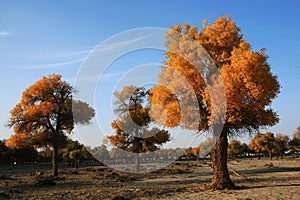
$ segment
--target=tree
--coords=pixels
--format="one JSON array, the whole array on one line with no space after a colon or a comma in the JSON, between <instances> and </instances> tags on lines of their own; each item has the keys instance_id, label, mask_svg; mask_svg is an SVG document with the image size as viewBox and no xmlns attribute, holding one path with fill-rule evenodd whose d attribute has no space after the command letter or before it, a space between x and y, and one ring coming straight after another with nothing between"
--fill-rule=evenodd
<instances>
[{"instance_id":1,"label":"tree","mask_svg":"<svg viewBox=\"0 0 300 200\"><path fill-rule=\"evenodd\" d=\"M291 154L292 153L298 154L300 151L300 126L299 126L293 135L293 138L289 141L288 145L290 150L291 150Z\"/></svg>"},{"instance_id":2,"label":"tree","mask_svg":"<svg viewBox=\"0 0 300 200\"><path fill-rule=\"evenodd\" d=\"M38 154L37 150L32 147L28 146L26 147L18 148L14 148L14 160L18 163L34 163L38 158Z\"/></svg>"},{"instance_id":3,"label":"tree","mask_svg":"<svg viewBox=\"0 0 300 200\"><path fill-rule=\"evenodd\" d=\"M105 144L101 144L103 145L96 147L91 150L92 154L96 157L94 158L97 158L97 160L105 160L110 159L109 150L108 152L107 148Z\"/></svg>"},{"instance_id":4,"label":"tree","mask_svg":"<svg viewBox=\"0 0 300 200\"><path fill-rule=\"evenodd\" d=\"M231 140L228 145L228 149L227 150L229 155L232 155L234 157L238 155L241 155L242 153L243 147L240 141L236 140Z\"/></svg>"},{"instance_id":5,"label":"tree","mask_svg":"<svg viewBox=\"0 0 300 200\"><path fill-rule=\"evenodd\" d=\"M241 150L242 154L244 157L249 155L250 152L251 154L251 150L249 149L247 144L245 143L242 144L242 149Z\"/></svg>"},{"instance_id":6,"label":"tree","mask_svg":"<svg viewBox=\"0 0 300 200\"><path fill-rule=\"evenodd\" d=\"M275 138L273 133L269 132L268 132L264 134L260 133L256 134L254 138L251 141L249 145L249 148L253 150L258 153L259 157L261 152L267 152L269 155L270 160L272 160L272 155L274 151L275 153L276 145Z\"/></svg>"},{"instance_id":7,"label":"tree","mask_svg":"<svg viewBox=\"0 0 300 200\"><path fill-rule=\"evenodd\" d=\"M83 157L84 145L79 143L80 142L76 141L69 140L66 149L66 151L63 156L64 157L67 159L68 159L70 166L71 164L73 168L74 167L78 168L79 166L79 160Z\"/></svg>"},{"instance_id":8,"label":"tree","mask_svg":"<svg viewBox=\"0 0 300 200\"><path fill-rule=\"evenodd\" d=\"M269 106L273 99L277 97L280 87L276 77L271 73L267 55L264 49L257 51L252 51L249 43L243 38L241 30L229 16L222 16L210 25L203 21L202 31L198 31L198 28L187 24L172 26L166 36L166 46L168 50L165 54L166 58L159 79L159 85L153 87L150 91L150 102L152 107L157 108L150 111L156 123L169 127L182 126L180 127L200 132L211 131L217 139L216 143L212 151L213 173L212 183L209 189L231 189L235 187L229 176L227 165L227 158L228 136L246 132L251 133L257 131L260 127L271 126L279 121L277 114ZM201 47L210 55L208 57Z\"/></svg>"},{"instance_id":9,"label":"tree","mask_svg":"<svg viewBox=\"0 0 300 200\"><path fill-rule=\"evenodd\" d=\"M275 137L275 152L277 155L278 157L278 155L282 158L285 153L288 149L289 137L287 135L277 134Z\"/></svg>"},{"instance_id":10,"label":"tree","mask_svg":"<svg viewBox=\"0 0 300 200\"><path fill-rule=\"evenodd\" d=\"M5 144L5 140L0 140L0 163L2 164L7 163L9 162L8 153L9 149L8 148Z\"/></svg>"},{"instance_id":11,"label":"tree","mask_svg":"<svg viewBox=\"0 0 300 200\"><path fill-rule=\"evenodd\" d=\"M115 131L115 134L107 137L108 141L113 145L121 149L126 150L130 152L135 153L135 157L136 171L140 171L140 160L139 153L153 152L159 149L159 145L161 145L169 140L169 135L168 131L162 130L155 127L151 127L151 119L149 115L150 107L142 105L147 98L147 92L145 88L132 86L125 86L121 92L115 92L115 96L117 99L116 104L115 102L116 107L115 111L120 117L112 122L112 127Z\"/></svg>"},{"instance_id":12,"label":"tree","mask_svg":"<svg viewBox=\"0 0 300 200\"><path fill-rule=\"evenodd\" d=\"M261 153L265 150L262 144L262 143L264 139L264 135L261 133L257 133L251 141L250 140L249 149L250 149L257 153L258 153L258 157L260 160Z\"/></svg>"},{"instance_id":13,"label":"tree","mask_svg":"<svg viewBox=\"0 0 300 200\"><path fill-rule=\"evenodd\" d=\"M198 147L194 147L193 149L192 147L193 154L197 159L198 161L199 159L199 148Z\"/></svg>"},{"instance_id":14,"label":"tree","mask_svg":"<svg viewBox=\"0 0 300 200\"><path fill-rule=\"evenodd\" d=\"M296 132L295 130L294 136L300 138L300 126L298 126Z\"/></svg>"},{"instance_id":15,"label":"tree","mask_svg":"<svg viewBox=\"0 0 300 200\"><path fill-rule=\"evenodd\" d=\"M15 133L6 143L19 147L21 144L28 145L32 145L36 147L51 147L53 151L52 160L52 176L58 176L58 150L66 145L67 139L67 135L70 134L74 127L74 123L85 124L89 122L95 115L94 110L86 103L79 101L72 100L73 87L68 83L62 80L60 75L53 74L39 80L24 91L21 100L11 111L11 116L9 126L12 127Z\"/></svg>"},{"instance_id":16,"label":"tree","mask_svg":"<svg viewBox=\"0 0 300 200\"><path fill-rule=\"evenodd\" d=\"M215 143L214 139L209 137L210 138L208 138L200 143L198 146L199 152L199 156L203 158L209 155L211 155L211 151Z\"/></svg>"},{"instance_id":17,"label":"tree","mask_svg":"<svg viewBox=\"0 0 300 200\"><path fill-rule=\"evenodd\" d=\"M190 148L186 148L183 153L182 155L185 159L186 160L190 160L195 157L194 151L192 147L188 147Z\"/></svg>"},{"instance_id":18,"label":"tree","mask_svg":"<svg viewBox=\"0 0 300 200\"><path fill-rule=\"evenodd\" d=\"M262 142L262 145L265 150L266 151L267 151L269 155L269 159L272 160L273 154L273 153L275 150L276 146L274 134L270 132L268 132L264 134L264 138Z\"/></svg>"}]
</instances>

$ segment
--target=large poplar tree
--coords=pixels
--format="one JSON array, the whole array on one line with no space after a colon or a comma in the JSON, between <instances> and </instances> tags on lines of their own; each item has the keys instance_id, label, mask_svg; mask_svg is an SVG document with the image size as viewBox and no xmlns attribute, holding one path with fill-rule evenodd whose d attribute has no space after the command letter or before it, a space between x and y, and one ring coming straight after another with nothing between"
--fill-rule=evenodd
<instances>
[{"instance_id":1,"label":"large poplar tree","mask_svg":"<svg viewBox=\"0 0 300 200\"><path fill-rule=\"evenodd\" d=\"M168 50L165 54L165 59L159 79L159 86L153 87L150 91L150 102L152 107L151 114L157 123L170 127L180 126L184 128L202 132L210 130L218 137L212 150L213 174L211 189L231 189L236 188L229 176L227 165L227 158L228 136L241 133L257 131L260 127L271 126L277 123L279 119L276 113L270 107L272 100L277 97L280 87L276 76L271 73L270 66L265 50L253 51L250 45L243 36L241 30L229 16L222 16L211 24L204 21L200 32L197 27L186 24L173 26L166 35L166 46ZM214 64L205 58L205 52L196 50L195 43L203 48L207 52ZM197 99L191 103L191 98ZM222 98L222 89L225 94ZM214 90L209 88L220 88ZM220 78L216 79L219 73Z\"/></svg>"}]
</instances>

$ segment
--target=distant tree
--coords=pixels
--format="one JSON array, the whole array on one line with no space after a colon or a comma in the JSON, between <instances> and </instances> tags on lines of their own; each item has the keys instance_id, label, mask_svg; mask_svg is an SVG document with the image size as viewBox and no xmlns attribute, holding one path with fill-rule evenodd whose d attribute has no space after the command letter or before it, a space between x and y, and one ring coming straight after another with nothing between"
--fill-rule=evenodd
<instances>
[{"instance_id":1,"label":"distant tree","mask_svg":"<svg viewBox=\"0 0 300 200\"><path fill-rule=\"evenodd\" d=\"M78 168L79 162L79 160L83 157L83 153L84 145L79 143L80 142L76 141L69 140L66 149L66 151L63 156L70 162L68 163L74 167Z\"/></svg>"},{"instance_id":2,"label":"distant tree","mask_svg":"<svg viewBox=\"0 0 300 200\"><path fill-rule=\"evenodd\" d=\"M33 163L38 160L38 153L36 149L30 146L26 146L28 147L16 148L14 148L14 160L19 163Z\"/></svg>"},{"instance_id":3,"label":"distant tree","mask_svg":"<svg viewBox=\"0 0 300 200\"><path fill-rule=\"evenodd\" d=\"M241 155L242 153L243 147L240 141L236 140L231 140L229 143L227 150L229 155L232 155L232 157L236 157L237 155Z\"/></svg>"},{"instance_id":4,"label":"distant tree","mask_svg":"<svg viewBox=\"0 0 300 200\"><path fill-rule=\"evenodd\" d=\"M9 163L13 162L20 163L33 163L38 160L38 153L33 147L29 146L23 146L18 148L5 146L6 141L4 140L0 140L0 163Z\"/></svg>"},{"instance_id":5,"label":"distant tree","mask_svg":"<svg viewBox=\"0 0 300 200\"><path fill-rule=\"evenodd\" d=\"M156 123L171 127L179 126L198 132L208 131L211 127L214 134L218 138L212 151L212 159L213 177L210 189L231 189L236 188L230 178L227 166L227 158L228 136L243 132L256 132L261 127L276 125L279 119L277 115L270 107L272 100L277 97L280 87L276 77L272 73L265 50L253 51L250 45L243 36L241 30L229 16L222 16L211 24L203 23L201 32L195 27L187 24L179 25L170 28L166 35L166 46L168 50L165 54L166 58L159 79L159 85L153 87L150 91L150 102L154 109L150 112ZM222 98L222 81L226 92L223 102ZM197 44L202 46L209 55L209 58ZM215 88L214 93L210 92L210 88ZM222 80L218 79L218 72ZM222 118L225 112L227 117ZM200 62L204 59L208 62Z\"/></svg>"},{"instance_id":6,"label":"distant tree","mask_svg":"<svg viewBox=\"0 0 300 200\"><path fill-rule=\"evenodd\" d=\"M262 144L267 152L268 152L270 160L272 160L273 155L271 154L275 151L276 147L276 144L274 134L270 132L268 132L264 134L265 138L262 143Z\"/></svg>"},{"instance_id":7,"label":"distant tree","mask_svg":"<svg viewBox=\"0 0 300 200\"><path fill-rule=\"evenodd\" d=\"M275 138L273 133L269 132L268 132L264 134L260 133L256 134L255 136L251 141L249 145L249 148L253 150L258 153L259 157L261 152L267 152L269 155L270 160L272 160L272 155L275 150L276 146Z\"/></svg>"},{"instance_id":8,"label":"distant tree","mask_svg":"<svg viewBox=\"0 0 300 200\"><path fill-rule=\"evenodd\" d=\"M275 154L278 155L282 158L286 151L288 150L289 138L287 135L277 134L275 137Z\"/></svg>"},{"instance_id":9,"label":"distant tree","mask_svg":"<svg viewBox=\"0 0 300 200\"><path fill-rule=\"evenodd\" d=\"M163 159L172 159L176 158L177 159L181 157L184 153L185 150L181 148L172 149L170 148L168 149L159 149L161 150L154 153L156 154L158 158Z\"/></svg>"},{"instance_id":10,"label":"distant tree","mask_svg":"<svg viewBox=\"0 0 300 200\"><path fill-rule=\"evenodd\" d=\"M113 147L115 148L110 149L109 154L110 158L118 160L122 160L132 158L132 156L126 151L120 148Z\"/></svg>"},{"instance_id":11,"label":"distant tree","mask_svg":"<svg viewBox=\"0 0 300 200\"><path fill-rule=\"evenodd\" d=\"M296 132L295 130L294 136L300 138L300 126L298 126Z\"/></svg>"},{"instance_id":12,"label":"distant tree","mask_svg":"<svg viewBox=\"0 0 300 200\"><path fill-rule=\"evenodd\" d=\"M105 160L110 159L109 150L108 152L107 147L105 144L101 144L103 145L96 147L91 150L92 153L95 157L96 158L101 161L101 160Z\"/></svg>"},{"instance_id":13,"label":"distant tree","mask_svg":"<svg viewBox=\"0 0 300 200\"><path fill-rule=\"evenodd\" d=\"M291 152L291 153L295 154L299 154L300 150L300 126L299 126L293 135L291 140L289 141L288 145Z\"/></svg>"},{"instance_id":14,"label":"distant tree","mask_svg":"<svg viewBox=\"0 0 300 200\"><path fill-rule=\"evenodd\" d=\"M8 148L5 144L5 140L0 140L0 163L7 163L9 159L8 157L8 153L9 149Z\"/></svg>"},{"instance_id":15,"label":"distant tree","mask_svg":"<svg viewBox=\"0 0 300 200\"><path fill-rule=\"evenodd\" d=\"M194 147L193 149L192 147L193 154L197 159L198 161L199 159L199 148L198 147Z\"/></svg>"},{"instance_id":16,"label":"distant tree","mask_svg":"<svg viewBox=\"0 0 300 200\"><path fill-rule=\"evenodd\" d=\"M58 150L66 145L67 136L73 129L74 123L85 124L89 122L95 115L94 110L86 103L79 101L72 100L73 87L68 83L62 80L60 75L53 74L46 77L44 77L25 90L23 93L21 101L11 110L11 116L9 126L13 128L15 134L6 142L11 146L19 147L23 144L30 145L37 147L49 147L53 149L52 162L52 176L58 176Z\"/></svg>"},{"instance_id":17,"label":"distant tree","mask_svg":"<svg viewBox=\"0 0 300 200\"><path fill-rule=\"evenodd\" d=\"M113 145L119 148L130 152L135 153L135 157L136 171L140 171L140 160L139 153L153 152L159 149L161 145L169 140L169 135L168 131L158 129L158 128L150 126L151 120L149 113L150 108L146 105L144 106L148 94L145 88L132 86L125 86L121 92L115 92L114 94L117 99L115 103L116 107L115 111L118 115L118 119L114 120L111 125L114 130L115 130L115 134L107 137L108 141Z\"/></svg>"},{"instance_id":18,"label":"distant tree","mask_svg":"<svg viewBox=\"0 0 300 200\"><path fill-rule=\"evenodd\" d=\"M261 153L264 152L265 149L264 148L262 144L262 142L264 139L264 135L261 133L257 133L254 138L250 141L249 148L250 149L257 153L258 154L258 158L260 159Z\"/></svg>"},{"instance_id":19,"label":"distant tree","mask_svg":"<svg viewBox=\"0 0 300 200\"><path fill-rule=\"evenodd\" d=\"M251 153L251 151L246 143L244 143L243 142L241 151L244 157L248 156L249 153Z\"/></svg>"},{"instance_id":20,"label":"distant tree","mask_svg":"<svg viewBox=\"0 0 300 200\"><path fill-rule=\"evenodd\" d=\"M188 147L190 148L186 148L184 151L182 156L189 160L190 159L194 157L195 157L194 152L192 147Z\"/></svg>"},{"instance_id":21,"label":"distant tree","mask_svg":"<svg viewBox=\"0 0 300 200\"><path fill-rule=\"evenodd\" d=\"M206 157L206 156L211 154L211 151L213 147L215 142L214 142L213 138L207 138L207 139L201 142L198 146L199 152L199 156L202 158Z\"/></svg>"},{"instance_id":22,"label":"distant tree","mask_svg":"<svg viewBox=\"0 0 300 200\"><path fill-rule=\"evenodd\" d=\"M41 149L38 153L39 157L39 161L44 162L51 162L52 158L53 152L51 149L47 148L41 148Z\"/></svg>"}]
</instances>

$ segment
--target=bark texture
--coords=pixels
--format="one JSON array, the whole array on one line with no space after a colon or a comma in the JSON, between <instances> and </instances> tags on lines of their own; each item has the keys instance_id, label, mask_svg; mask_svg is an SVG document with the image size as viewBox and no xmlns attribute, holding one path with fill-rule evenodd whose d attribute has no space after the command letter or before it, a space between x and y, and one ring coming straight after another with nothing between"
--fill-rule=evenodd
<instances>
[{"instance_id":1,"label":"bark texture","mask_svg":"<svg viewBox=\"0 0 300 200\"><path fill-rule=\"evenodd\" d=\"M213 175L212 182L208 189L215 190L234 189L236 188L234 184L231 180L229 174L229 172L227 166L227 146L228 148L227 129L223 129L212 151L212 161Z\"/></svg>"}]
</instances>

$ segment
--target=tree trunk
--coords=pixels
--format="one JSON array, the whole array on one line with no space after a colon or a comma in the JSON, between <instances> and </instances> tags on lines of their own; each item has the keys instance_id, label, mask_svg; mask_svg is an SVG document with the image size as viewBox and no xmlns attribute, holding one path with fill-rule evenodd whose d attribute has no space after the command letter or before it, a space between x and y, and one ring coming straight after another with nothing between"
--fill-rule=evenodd
<instances>
[{"instance_id":1,"label":"tree trunk","mask_svg":"<svg viewBox=\"0 0 300 200\"><path fill-rule=\"evenodd\" d=\"M268 150L269 155L269 159L272 160L272 154L271 150Z\"/></svg>"},{"instance_id":2,"label":"tree trunk","mask_svg":"<svg viewBox=\"0 0 300 200\"><path fill-rule=\"evenodd\" d=\"M58 149L57 145L54 145L53 148L52 164L52 176L58 176Z\"/></svg>"},{"instance_id":3,"label":"tree trunk","mask_svg":"<svg viewBox=\"0 0 300 200\"><path fill-rule=\"evenodd\" d=\"M75 166L77 170L79 167L79 159L76 159L76 163Z\"/></svg>"},{"instance_id":4,"label":"tree trunk","mask_svg":"<svg viewBox=\"0 0 300 200\"><path fill-rule=\"evenodd\" d=\"M221 133L212 151L212 161L213 175L212 182L208 189L217 190L231 189L235 189L236 188L230 178L227 166L227 149L228 145L227 132L225 128L224 128Z\"/></svg>"},{"instance_id":5,"label":"tree trunk","mask_svg":"<svg viewBox=\"0 0 300 200\"><path fill-rule=\"evenodd\" d=\"M139 153L136 153L135 156L135 164L136 172L139 172L140 170L140 158Z\"/></svg>"}]
</instances>

